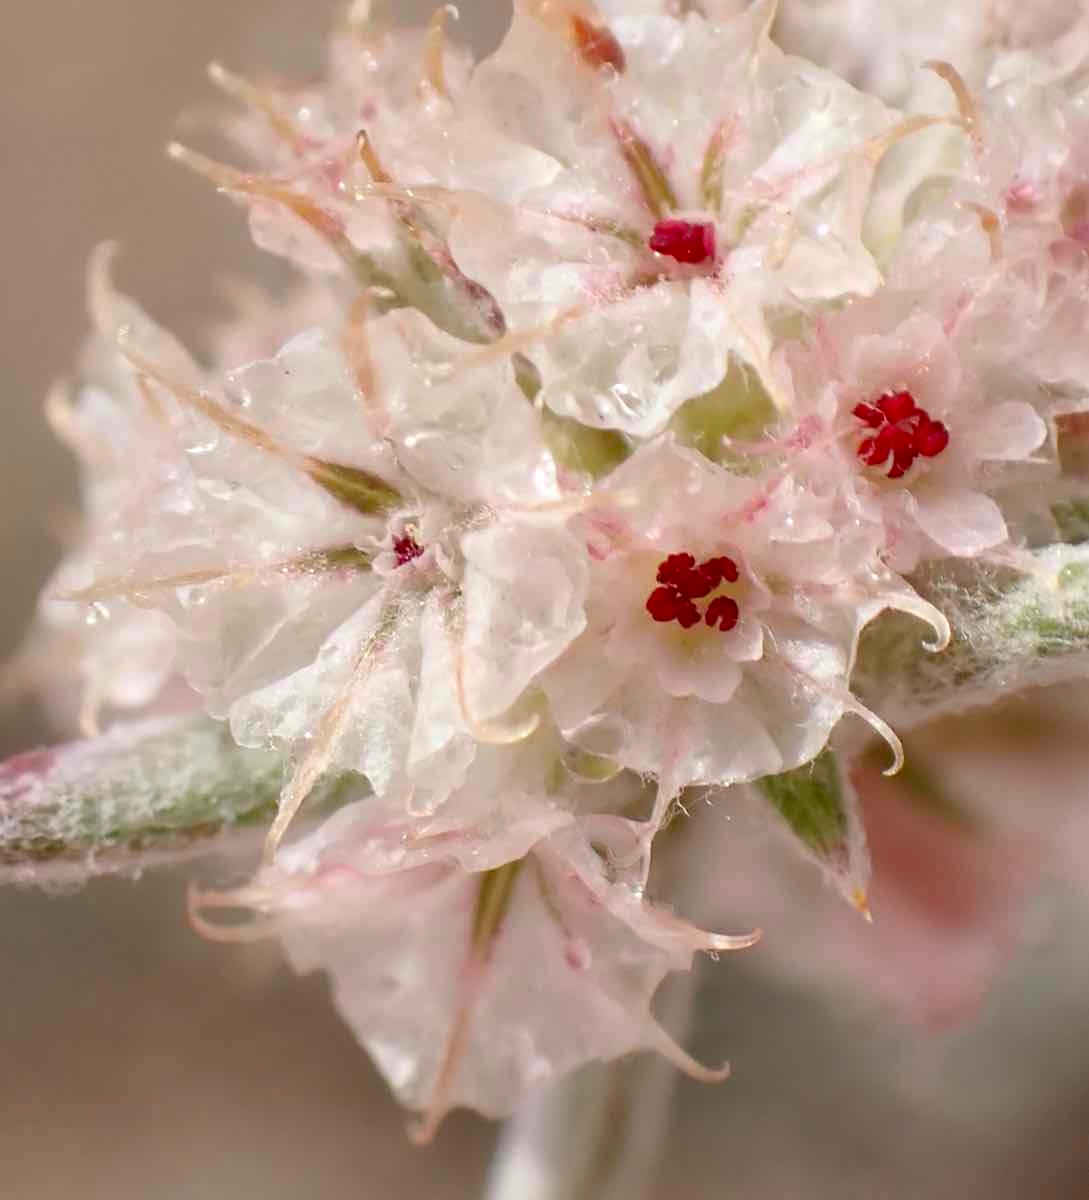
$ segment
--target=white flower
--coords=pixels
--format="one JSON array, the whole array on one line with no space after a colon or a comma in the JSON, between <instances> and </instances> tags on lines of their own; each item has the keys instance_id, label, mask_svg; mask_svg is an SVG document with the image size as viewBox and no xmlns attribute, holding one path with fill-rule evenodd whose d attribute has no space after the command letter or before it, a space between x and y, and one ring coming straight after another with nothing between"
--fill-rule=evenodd
<instances>
[{"instance_id":1,"label":"white flower","mask_svg":"<svg viewBox=\"0 0 1089 1200\"><path fill-rule=\"evenodd\" d=\"M461 268L496 298L516 339L525 330L536 331L530 354L543 376L542 400L559 413L642 437L657 432L685 401L715 388L734 354L765 373L769 339L764 310L872 290L880 281L859 236L871 165L870 143L894 124L896 115L806 62L785 57L765 37L771 8L762 2L742 18L724 23L623 8L609 25L564 9L518 12L503 47L473 75L462 103L489 140L489 164L474 177L471 164L456 164L462 176L450 246ZM497 159L509 165L498 181L489 165Z\"/></svg>"},{"instance_id":2,"label":"white flower","mask_svg":"<svg viewBox=\"0 0 1089 1200\"><path fill-rule=\"evenodd\" d=\"M151 398L165 407L186 450L140 506L99 550L95 596L118 595L170 617L178 631L180 665L215 715L229 716L238 739L249 746L276 742L296 752L279 833L323 771L334 765L358 771L382 794L395 791L418 806L438 803L471 761L475 741L509 736L494 724L581 630L586 568L583 547L566 531L554 473L531 408L506 362L461 367L469 348L430 326L418 313L397 313L375 322L368 332L385 350L380 367L360 378L319 329L299 336L275 356L229 373L222 400L173 378L145 356L130 333L123 352Z\"/></svg>"},{"instance_id":3,"label":"white flower","mask_svg":"<svg viewBox=\"0 0 1089 1200\"><path fill-rule=\"evenodd\" d=\"M958 354L959 345L979 334L976 327L951 333L912 296L885 293L875 301L861 301L844 312L821 318L806 349L789 348L799 433L792 436L802 448L793 461L821 487L842 489L849 511L883 526L886 558L896 569L911 570L922 555L947 554L969 558L1000 545L1008 536L1000 506L985 491L1002 483L998 468L1031 459L1047 438L1047 427L1030 403L991 392L984 381L974 378ZM952 309L947 325L956 327L959 315Z\"/></svg>"},{"instance_id":4,"label":"white flower","mask_svg":"<svg viewBox=\"0 0 1089 1200\"><path fill-rule=\"evenodd\" d=\"M1055 42L1014 51L988 43L988 70L978 77L938 64L943 81L918 101L923 110L956 113L962 128L945 123L921 132L895 151L877 178L865 232L895 289L928 294L960 288L960 304L974 321L976 373L988 372L1007 389L1017 383L1034 406L1080 410L1089 391L1089 357L1075 331L1086 322L1087 240L1089 204L1089 161L1080 148L1088 144L1083 76L1088 30L1084 18ZM962 354L971 351L970 338L962 337Z\"/></svg>"},{"instance_id":5,"label":"white flower","mask_svg":"<svg viewBox=\"0 0 1089 1200\"><path fill-rule=\"evenodd\" d=\"M88 273L88 304L96 332L85 347L76 387L53 391L46 408L54 430L78 457L82 466L82 522L76 546L49 580L39 606L37 626L15 665L29 676L61 712L75 710L84 735L94 735L103 712L145 710L155 702L175 671L175 633L163 615L148 612L121 596L84 593L94 580L96 561L125 543L127 528L177 468L181 455L154 401L129 371L122 370L108 342L120 325L139 331L182 378L199 378L195 364L173 338L156 328L138 306L114 293L108 280L113 247L103 246L96 251ZM76 664L82 685L74 706L67 679L60 688L57 680Z\"/></svg>"},{"instance_id":6,"label":"white flower","mask_svg":"<svg viewBox=\"0 0 1089 1200\"><path fill-rule=\"evenodd\" d=\"M858 637L865 624L885 607L903 607L933 621L941 634L942 620L879 567L872 535L845 523L833 527L816 499L783 479L767 482L740 477L665 439L642 448L610 477L604 492L617 496L618 508L590 521L592 569L587 630L543 678L556 718L567 736L659 780L659 809L690 784L730 785L791 769L816 757L843 714L861 709L849 694L848 682Z\"/></svg>"},{"instance_id":7,"label":"white flower","mask_svg":"<svg viewBox=\"0 0 1089 1200\"><path fill-rule=\"evenodd\" d=\"M903 104L919 87L918 69L926 61L951 61L973 86L985 81L998 64L1013 54L1043 48L1069 33L1077 21L1082 5L1064 0L1040 0L1030 5L1011 0L988 0L984 3L951 4L936 0L885 0L877 6L865 0L783 0L774 34L785 48L799 52L892 104Z\"/></svg>"}]
</instances>

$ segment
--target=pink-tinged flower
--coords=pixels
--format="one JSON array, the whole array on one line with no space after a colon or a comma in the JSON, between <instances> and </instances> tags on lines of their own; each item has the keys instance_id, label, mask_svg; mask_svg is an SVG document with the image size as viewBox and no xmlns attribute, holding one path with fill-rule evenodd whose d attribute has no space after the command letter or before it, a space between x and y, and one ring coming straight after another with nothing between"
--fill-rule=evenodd
<instances>
[{"instance_id":1,"label":"pink-tinged flower","mask_svg":"<svg viewBox=\"0 0 1089 1200\"><path fill-rule=\"evenodd\" d=\"M365 774L379 795L395 795L416 812L439 808L479 752L477 743L516 741L536 725L536 716L506 717L535 679L582 630L586 567L580 545L570 535L543 525L501 523L465 535L446 571L433 562L431 549L410 559L384 579L375 578L371 599L328 636L309 662L298 670L237 700L231 710L232 728L243 745L275 743L297 747L301 757L294 794L316 769L335 766Z\"/></svg>"},{"instance_id":2,"label":"pink-tinged flower","mask_svg":"<svg viewBox=\"0 0 1089 1200\"><path fill-rule=\"evenodd\" d=\"M1027 891L1035 873L1032 851L989 829L954 824L948 815L928 811L910 792L910 785L882 779L875 771L855 771L874 871L874 884L870 899L875 911L874 927L859 932L855 969L870 976L875 991L907 1016L939 1027L963 1019L977 1011L1008 957L1017 949Z\"/></svg>"},{"instance_id":3,"label":"pink-tinged flower","mask_svg":"<svg viewBox=\"0 0 1089 1200\"><path fill-rule=\"evenodd\" d=\"M1071 334L1089 318L1086 301L1089 260L1084 239L1089 193L1089 131L1079 95L1087 28L1084 18L1055 42L1015 51L987 46L988 71L967 82L948 65L936 64L939 91L927 93L925 108L956 113L961 128L945 123L918 134L881 173L867 217L867 242L876 249L892 288L916 292L937 313L929 298L940 291L951 304L943 319L959 308L960 353L975 351L973 368L1012 388L1041 411L1082 408L1089 388L1089 358L1083 340Z\"/></svg>"},{"instance_id":4,"label":"pink-tinged flower","mask_svg":"<svg viewBox=\"0 0 1089 1200\"><path fill-rule=\"evenodd\" d=\"M301 278L293 286L272 288L251 283L240 277L229 276L220 283L220 290L230 307L231 319L206 331L210 359L213 363L234 367L274 357L279 350L302 331L316 327L332 328L342 319L341 304L334 292L313 279Z\"/></svg>"},{"instance_id":5,"label":"pink-tinged flower","mask_svg":"<svg viewBox=\"0 0 1089 1200\"><path fill-rule=\"evenodd\" d=\"M260 247L286 257L330 288L338 304L351 298L341 280L379 290L385 299L421 309L460 334L483 341L502 333L502 317L484 290L462 274L449 253L442 208L404 193L403 182L453 184L449 166L460 150L475 158L482 142L474 123L454 119L471 64L470 54L447 41L451 8L439 8L427 31L379 29L368 21L332 40L328 66L320 84L304 88L254 83L213 64L212 80L245 108L242 116L223 123L254 165L252 171L238 171L174 144L170 155L209 179L249 207L253 237Z\"/></svg>"},{"instance_id":6,"label":"pink-tinged flower","mask_svg":"<svg viewBox=\"0 0 1089 1200\"><path fill-rule=\"evenodd\" d=\"M404 1103L422 1114L415 1136L427 1141L449 1109L466 1105L493 1117L510 1113L527 1093L592 1060L609 1060L638 1050L658 1051L695 1078L715 1082L727 1073L699 1065L654 1021L649 1005L665 975L690 969L694 953L741 949L757 939L703 933L642 899L640 892L611 863L630 851L634 838L628 821L605 817L562 825L551 832L525 823L525 855L495 866L477 856L470 827L446 836L366 801L338 815L319 833L292 848L249 888L228 896L197 898L199 912L218 905L247 906L266 916L256 928L279 933L297 970L328 970L337 1007Z\"/></svg>"},{"instance_id":7,"label":"pink-tinged flower","mask_svg":"<svg viewBox=\"0 0 1089 1200\"><path fill-rule=\"evenodd\" d=\"M507 326L541 371L543 402L565 416L641 437L656 433L685 401L715 388L734 354L766 374L766 310L872 290L880 280L859 235L873 159L872 142L895 124L895 115L812 65L783 55L766 38L772 7L762 2L737 20L712 20L691 12L681 19L663 6L522 6L500 50L477 68L460 104L465 121L475 121L486 147L478 162L455 159L447 185L454 214L449 245L462 271L487 288L505 314Z\"/></svg>"},{"instance_id":8,"label":"pink-tinged flower","mask_svg":"<svg viewBox=\"0 0 1089 1200\"><path fill-rule=\"evenodd\" d=\"M875 538L856 522L830 523L834 510L784 476L769 482L736 475L667 440L646 445L611 475L603 492L616 498L616 510L585 520L585 531L593 559L585 631L542 679L558 722L568 738L660 781L660 808L689 784L728 785L791 769L817 756L843 714L863 709L851 698L848 682L860 630L885 607L901 607L930 621L945 639L944 620L879 566Z\"/></svg>"},{"instance_id":9,"label":"pink-tinged flower","mask_svg":"<svg viewBox=\"0 0 1089 1200\"><path fill-rule=\"evenodd\" d=\"M365 773L376 790L434 804L460 779L478 741L517 738L536 718L508 727L499 719L581 630L586 569L584 547L562 527L566 516L535 416L505 361L459 369L470 348L433 328L421 315L403 312L356 330L351 360L318 329L297 337L275 357L231 372L219 397L168 372L129 334L122 347L123 366L161 410L177 455L125 521L101 532L92 551L98 573L78 599L107 601L115 596L169 617L178 631L180 665L213 714L230 717L236 736L247 745L279 743L295 752L277 838L324 769L334 765ZM385 349L380 366L370 361L362 340L369 331Z\"/></svg>"},{"instance_id":10,"label":"pink-tinged flower","mask_svg":"<svg viewBox=\"0 0 1089 1200\"><path fill-rule=\"evenodd\" d=\"M1068 27L1051 40L1014 49L1006 48L996 56L985 82L970 95L972 140L966 150L967 167L956 180L953 192L957 199L974 198L1004 218L1007 235L1016 240L1031 230L1048 237L1045 224L1066 235L1076 235L1078 225L1077 198L1087 181L1085 143L1089 130L1083 108L1083 75L1086 62L1086 38L1089 33L1089 13L1066 10Z\"/></svg>"},{"instance_id":11,"label":"pink-tinged flower","mask_svg":"<svg viewBox=\"0 0 1089 1200\"><path fill-rule=\"evenodd\" d=\"M473 64L468 48L448 41L449 10L439 10L429 29L396 27L373 21L353 21L328 39L325 64L319 80L302 86L284 81L255 83L217 64L208 70L213 82L241 108L217 123L257 164L271 166L284 173L312 174L316 185L321 178L336 181L338 171L350 167L357 133L364 128L382 153L412 153L411 131L449 114L450 104L464 89Z\"/></svg>"},{"instance_id":12,"label":"pink-tinged flower","mask_svg":"<svg viewBox=\"0 0 1089 1200\"><path fill-rule=\"evenodd\" d=\"M161 695L175 668L175 633L169 621L122 596L102 597L76 605L56 597L78 592L92 583L99 555L124 544L128 528L184 460L155 403L110 351L106 340L122 325L140 333L183 379L199 380L198 367L172 337L155 327L138 306L113 292L108 277L113 248L105 245L97 249L88 272L88 306L97 333L86 345L77 385L56 389L49 397L45 411L56 434L77 456L81 469L82 520L73 532L74 545L42 592L35 628L8 671L14 682L40 693L64 728L79 724L86 737L96 733L100 719L114 711L146 711ZM72 673L78 671L79 685L73 688ZM176 694L169 703L185 703Z\"/></svg>"},{"instance_id":13,"label":"pink-tinged flower","mask_svg":"<svg viewBox=\"0 0 1089 1200\"><path fill-rule=\"evenodd\" d=\"M877 7L864 0L782 0L775 32L783 48L801 53L889 103L913 107L907 103L932 92L921 85L919 66L936 60L953 63L973 87L984 83L1013 55L1045 51L1077 25L1081 6L1064 0L1041 0L1028 6L1015 0L992 0L978 4L948 4L938 0L887 0Z\"/></svg>"},{"instance_id":14,"label":"pink-tinged flower","mask_svg":"<svg viewBox=\"0 0 1089 1200\"><path fill-rule=\"evenodd\" d=\"M987 16L993 5L960 5L939 3L934 0L891 0L878 6L867 5L866 0L783 0L775 34L784 48L801 53L891 104L905 105L919 86L919 66L926 61L946 60L975 67L976 49L981 49L989 33Z\"/></svg>"},{"instance_id":15,"label":"pink-tinged flower","mask_svg":"<svg viewBox=\"0 0 1089 1200\"><path fill-rule=\"evenodd\" d=\"M1002 470L1031 460L1047 438L1047 427L1031 404L991 392L968 372L959 354L960 334L948 335L940 322L906 296L887 295L822 318L808 344L786 348L800 430L805 429L793 462L815 488L841 490L849 512L865 521L876 521L884 531L886 559L898 570L911 569L921 557L945 554L969 558L999 545L1007 539L1007 526L999 505L986 492L1003 484Z\"/></svg>"}]
</instances>

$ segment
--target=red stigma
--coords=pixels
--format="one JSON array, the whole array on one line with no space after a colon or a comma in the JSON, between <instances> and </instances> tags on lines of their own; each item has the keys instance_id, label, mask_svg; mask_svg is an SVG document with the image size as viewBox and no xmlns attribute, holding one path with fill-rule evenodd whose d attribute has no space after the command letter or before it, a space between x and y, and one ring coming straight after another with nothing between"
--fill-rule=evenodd
<instances>
[{"instance_id":1,"label":"red stigma","mask_svg":"<svg viewBox=\"0 0 1089 1200\"><path fill-rule=\"evenodd\" d=\"M608 67L620 74L626 69L626 59L623 49L613 33L605 26L596 25L575 13L571 18L571 27L574 44L580 56L586 64L596 69Z\"/></svg>"},{"instance_id":2,"label":"red stigma","mask_svg":"<svg viewBox=\"0 0 1089 1200\"><path fill-rule=\"evenodd\" d=\"M705 620L708 626L726 633L737 625L740 614L736 601L726 596L714 597L703 614L694 601L708 597L724 583L736 583L740 576L737 564L727 556L711 558L698 565L693 555L685 552L668 556L659 566L656 579L659 585L651 593L646 602L646 610L657 623L677 622L686 630Z\"/></svg>"},{"instance_id":3,"label":"red stigma","mask_svg":"<svg viewBox=\"0 0 1089 1200\"><path fill-rule=\"evenodd\" d=\"M685 264L698 265L714 259L716 254L715 226L708 222L694 222L678 219L667 219L656 223L648 244L651 250Z\"/></svg>"},{"instance_id":4,"label":"red stigma","mask_svg":"<svg viewBox=\"0 0 1089 1200\"><path fill-rule=\"evenodd\" d=\"M941 454L949 444L949 431L942 422L933 420L927 412L918 406L910 392L898 391L884 395L873 404L859 403L853 410L853 415L873 432L859 443L856 454L868 466L880 467L888 463L887 478L900 479L913 465L917 457L933 458Z\"/></svg>"},{"instance_id":5,"label":"red stigma","mask_svg":"<svg viewBox=\"0 0 1089 1200\"><path fill-rule=\"evenodd\" d=\"M424 552L411 534L406 534L394 539L393 544L393 550L397 567L404 566L421 556Z\"/></svg>"}]
</instances>

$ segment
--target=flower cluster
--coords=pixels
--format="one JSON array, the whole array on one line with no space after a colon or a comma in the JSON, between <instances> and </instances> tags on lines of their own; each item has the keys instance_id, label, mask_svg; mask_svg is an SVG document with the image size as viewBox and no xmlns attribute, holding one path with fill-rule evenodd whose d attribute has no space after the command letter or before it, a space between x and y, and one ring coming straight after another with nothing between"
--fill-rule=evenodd
<instances>
[{"instance_id":1,"label":"flower cluster","mask_svg":"<svg viewBox=\"0 0 1089 1200\"><path fill-rule=\"evenodd\" d=\"M212 78L248 107L228 128L252 166L232 169L177 145L171 153L248 206L255 239L300 268L296 295L243 312L214 363L199 364L110 285L105 255L91 272L95 337L76 397L52 410L87 467L88 536L59 576L50 614L90 604L97 623L76 632L96 703L142 707L175 668L243 746L282 748L289 767L264 866L248 888L194 898L194 918L206 929L217 906L252 908L302 966L328 969L341 1010L428 1135L453 1104L504 1114L527 1088L589 1060L654 1048L707 1078L650 1017L657 983L701 952L746 946L754 937L704 934L645 899L653 849L691 788L709 795L799 770L868 722L900 761L898 736L850 688L861 633L888 609L918 617L918 639L939 655L951 637L947 616L914 586L920 568L957 560L1025 572L1040 534L1039 491L1059 478L1056 421L1089 406L1089 130L1072 33L1051 31L1004 48L980 35L964 76L945 62L911 66L923 85L905 109L784 50L772 40L775 3L678 5L664 0L520 0L500 49L478 65L447 44L447 10L421 32L392 30L364 17L334 40L326 79L312 88L272 90L215 67ZM369 793L302 838L280 845L317 783L333 771L364 779ZM866 854L856 839L825 865L842 892L864 907ZM818 6L825 29L862 28L847 5L798 3L783 18L794 37Z\"/></svg>"}]
</instances>

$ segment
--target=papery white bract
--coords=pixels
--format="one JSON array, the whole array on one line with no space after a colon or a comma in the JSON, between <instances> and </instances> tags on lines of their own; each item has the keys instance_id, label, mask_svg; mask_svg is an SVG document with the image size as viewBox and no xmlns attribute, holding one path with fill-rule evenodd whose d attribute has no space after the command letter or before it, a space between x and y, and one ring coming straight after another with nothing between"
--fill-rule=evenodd
<instances>
[{"instance_id":1,"label":"papery white bract","mask_svg":"<svg viewBox=\"0 0 1089 1200\"><path fill-rule=\"evenodd\" d=\"M296 846L250 888L223 896L196 897L197 909L248 905L259 913L257 932L278 931L298 970L327 969L338 1008L406 1104L424 1114L417 1136L427 1141L449 1108L465 1104L493 1117L509 1114L526 1092L591 1059L610 1059L639 1049L659 1050L696 1078L710 1080L726 1074L694 1062L651 1017L649 1002L666 974L690 969L694 953L744 948L756 937L707 934L642 901L640 894L610 865L609 854L627 851L634 839L628 824L619 818L550 821L542 815L525 825L518 857L501 865L471 835L471 825L444 832L425 822L405 825L396 812L366 803L334 817L335 826Z\"/></svg>"},{"instance_id":2,"label":"papery white bract","mask_svg":"<svg viewBox=\"0 0 1089 1200\"><path fill-rule=\"evenodd\" d=\"M47 401L46 411L55 432L87 466L83 476L83 523L77 534L77 546L56 571L39 605L39 624L17 662L18 669L54 680L78 661L81 695L73 705L69 687L60 707L77 712L82 733L93 736L103 712L145 710L159 695L174 671L176 632L161 614L145 612L126 596L87 594L85 604L74 604L71 598L93 583L100 556L125 543L125 527L180 467L184 458L150 395L112 353L111 340L117 328L139 329L158 356L189 380L197 369L179 345L153 324L136 305L113 292L108 276L114 248L102 245L96 253L88 272L88 306L96 331L84 349L79 387L57 386ZM59 700L52 682L44 694L52 702Z\"/></svg>"}]
</instances>

